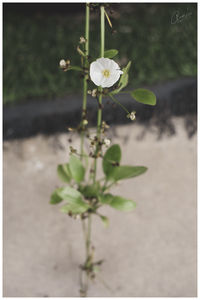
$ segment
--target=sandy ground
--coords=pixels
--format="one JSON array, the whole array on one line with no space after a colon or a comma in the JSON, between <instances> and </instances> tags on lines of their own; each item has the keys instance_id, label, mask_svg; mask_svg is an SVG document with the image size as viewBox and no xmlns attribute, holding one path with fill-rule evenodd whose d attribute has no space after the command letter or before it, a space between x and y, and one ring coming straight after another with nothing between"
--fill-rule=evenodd
<instances>
[{"instance_id":1,"label":"sandy ground","mask_svg":"<svg viewBox=\"0 0 200 300\"><path fill-rule=\"evenodd\" d=\"M105 259L100 276L90 288L88 296L117 297L195 297L197 292L196 239L196 135L189 140L183 125L184 120L180 119L173 119L176 126L176 135L170 136L164 135L161 140L157 140L156 127L143 136L144 127L135 124L116 127L112 142L121 144L124 152L122 160L124 164L146 165L149 169L147 173L134 179L125 181L114 189L115 194L123 195L136 201L137 207L134 212L123 213L107 207L101 211L110 218L110 227L106 230L99 219L93 216L93 227L92 231L93 243L96 248L96 259ZM33 138L8 142L4 142L4 297L68 297L79 296L79 272L78 265L83 262L84 248L80 221L72 219L60 212L57 206L52 206L48 203L50 195L54 188L61 185L56 173L56 167L58 163L66 162L69 145L66 134L61 134L47 137L39 135ZM78 144L78 139L74 138L73 145ZM102 280L106 282L107 287L103 284Z\"/></svg>"}]
</instances>

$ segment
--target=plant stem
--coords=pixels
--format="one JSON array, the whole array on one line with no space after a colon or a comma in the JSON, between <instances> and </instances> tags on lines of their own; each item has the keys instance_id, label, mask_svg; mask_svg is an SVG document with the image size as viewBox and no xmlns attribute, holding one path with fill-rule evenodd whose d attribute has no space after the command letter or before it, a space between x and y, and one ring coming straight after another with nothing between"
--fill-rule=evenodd
<instances>
[{"instance_id":1,"label":"plant stem","mask_svg":"<svg viewBox=\"0 0 200 300\"><path fill-rule=\"evenodd\" d=\"M94 184L96 180L97 166L97 157L99 150L99 144L101 136L101 132L102 114L102 87L99 88L100 93L98 101L98 105L97 122L97 143L95 156L94 165L94 171L93 182ZM102 4L100 8L101 12L101 34L100 53L100 57L104 57L105 39L105 12L104 7Z\"/></svg>"},{"instance_id":2,"label":"plant stem","mask_svg":"<svg viewBox=\"0 0 200 300\"><path fill-rule=\"evenodd\" d=\"M90 12L90 8L88 3L86 3L86 10L85 31L85 53L86 55L84 59L84 67L87 67L87 61L89 53L89 24ZM91 223L91 219L88 219L88 228L86 228L85 219L81 219L82 223L83 234L85 242L86 254L86 262L89 256L90 242ZM83 127L83 120L84 120L86 116L87 102L87 95L88 83L87 85L88 74L84 74L83 83L83 95L82 110L81 123L81 127ZM80 276L81 292L80 290L81 296L87 297L88 283L88 277L87 272L85 275L85 271L81 270ZM85 130L81 131L81 143L80 148L81 160L83 159L84 153L84 146Z\"/></svg>"},{"instance_id":3,"label":"plant stem","mask_svg":"<svg viewBox=\"0 0 200 300\"><path fill-rule=\"evenodd\" d=\"M90 254L90 250L91 236L91 225L92 219L91 214L89 214L88 221L88 230L86 244L87 258L88 258Z\"/></svg>"},{"instance_id":4,"label":"plant stem","mask_svg":"<svg viewBox=\"0 0 200 300\"><path fill-rule=\"evenodd\" d=\"M89 53L89 24L90 10L89 5L90 4L86 3L86 12L85 31L85 52L86 56L84 59L84 67L88 66L87 65L87 60ZM86 115L87 101L87 89L88 85L87 83L88 75L86 74L84 75L83 84L83 94L82 111L82 115L81 126L83 126L83 121ZM83 130L81 133L81 148L80 146L81 160L82 160L84 152L84 141L85 133Z\"/></svg>"},{"instance_id":5,"label":"plant stem","mask_svg":"<svg viewBox=\"0 0 200 300\"><path fill-rule=\"evenodd\" d=\"M122 107L122 109L128 113L129 115L129 111L125 108L127 107L125 107L115 98L114 98L112 94L109 94L109 97L117 104Z\"/></svg>"},{"instance_id":6,"label":"plant stem","mask_svg":"<svg viewBox=\"0 0 200 300\"><path fill-rule=\"evenodd\" d=\"M97 164L97 157L99 150L99 143L101 136L102 111L102 88L100 87L99 89L100 93L98 101L97 123L97 144L95 154L94 164L93 183L95 184L96 180ZM85 224L83 224L83 226L86 242L86 257L85 266L90 260L92 255L91 254L91 232L92 218L91 213L89 213L88 218L88 224L86 234L85 231ZM100 8L101 12L101 37L100 56L103 57L104 55L105 33L105 13L103 4ZM81 273L81 286L82 294L86 297L87 295L89 276L86 268L86 279L84 284L82 276L83 274L83 270ZM84 83L84 87L83 108L83 114L85 108L84 104L87 103L85 99L87 95L87 90L85 95L85 90L87 86L87 82L85 79ZM88 28L87 18L89 18L88 14L87 13L87 3L86 5L86 28ZM82 150L83 148L83 140L84 136L83 136L81 144ZM82 119L83 121L83 116Z\"/></svg>"},{"instance_id":7,"label":"plant stem","mask_svg":"<svg viewBox=\"0 0 200 300\"><path fill-rule=\"evenodd\" d=\"M133 91L120 91L119 94L129 94Z\"/></svg>"},{"instance_id":8,"label":"plant stem","mask_svg":"<svg viewBox=\"0 0 200 300\"><path fill-rule=\"evenodd\" d=\"M84 219L80 220L83 222L81 222L82 224L82 228L85 241L85 242L86 256L87 254L87 242L86 244L87 238L87 233L86 229L85 220Z\"/></svg>"},{"instance_id":9,"label":"plant stem","mask_svg":"<svg viewBox=\"0 0 200 300\"><path fill-rule=\"evenodd\" d=\"M105 12L103 4L100 9L101 9L101 41L100 52L100 56L103 57L104 57L105 40Z\"/></svg>"}]
</instances>

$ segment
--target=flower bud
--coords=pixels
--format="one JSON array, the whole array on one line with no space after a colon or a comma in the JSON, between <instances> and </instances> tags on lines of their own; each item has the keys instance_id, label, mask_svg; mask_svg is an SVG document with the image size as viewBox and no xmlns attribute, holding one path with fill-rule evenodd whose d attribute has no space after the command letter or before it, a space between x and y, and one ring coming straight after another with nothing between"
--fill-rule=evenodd
<instances>
[{"instance_id":1,"label":"flower bud","mask_svg":"<svg viewBox=\"0 0 200 300\"><path fill-rule=\"evenodd\" d=\"M81 44L86 42L86 39L82 36L81 35L79 43Z\"/></svg>"},{"instance_id":2,"label":"flower bud","mask_svg":"<svg viewBox=\"0 0 200 300\"><path fill-rule=\"evenodd\" d=\"M106 138L104 140L104 145L105 143L106 147L109 147L111 142L110 139Z\"/></svg>"},{"instance_id":3,"label":"flower bud","mask_svg":"<svg viewBox=\"0 0 200 300\"><path fill-rule=\"evenodd\" d=\"M73 132L71 131L75 131L75 129L70 127L68 127L68 131Z\"/></svg>"},{"instance_id":4,"label":"flower bud","mask_svg":"<svg viewBox=\"0 0 200 300\"><path fill-rule=\"evenodd\" d=\"M104 128L108 129L110 126L104 121L102 121L102 128Z\"/></svg>"},{"instance_id":5,"label":"flower bud","mask_svg":"<svg viewBox=\"0 0 200 300\"><path fill-rule=\"evenodd\" d=\"M134 120L136 119L136 115L135 117L136 112L134 111L133 111L127 115L127 119L128 118L133 121Z\"/></svg>"},{"instance_id":6,"label":"flower bud","mask_svg":"<svg viewBox=\"0 0 200 300\"><path fill-rule=\"evenodd\" d=\"M88 123L88 122L85 118L83 121L83 125L87 125Z\"/></svg>"},{"instance_id":7,"label":"flower bud","mask_svg":"<svg viewBox=\"0 0 200 300\"><path fill-rule=\"evenodd\" d=\"M61 59L59 64L61 68L65 68L66 66L66 62L63 58L62 61Z\"/></svg>"},{"instance_id":8,"label":"flower bud","mask_svg":"<svg viewBox=\"0 0 200 300\"><path fill-rule=\"evenodd\" d=\"M63 60L60 60L59 64L61 69L64 71L67 71L70 65L70 60L66 60L62 59Z\"/></svg>"},{"instance_id":9,"label":"flower bud","mask_svg":"<svg viewBox=\"0 0 200 300\"><path fill-rule=\"evenodd\" d=\"M97 95L97 89L93 89L91 95L92 97L96 97Z\"/></svg>"}]
</instances>

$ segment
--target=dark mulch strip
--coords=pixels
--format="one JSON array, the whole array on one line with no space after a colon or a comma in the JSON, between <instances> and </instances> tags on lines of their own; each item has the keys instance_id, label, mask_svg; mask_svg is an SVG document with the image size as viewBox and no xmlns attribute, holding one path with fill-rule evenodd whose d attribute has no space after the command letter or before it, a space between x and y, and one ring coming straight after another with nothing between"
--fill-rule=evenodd
<instances>
[{"instance_id":1,"label":"dark mulch strip","mask_svg":"<svg viewBox=\"0 0 200 300\"><path fill-rule=\"evenodd\" d=\"M54 133L63 132L67 132L67 127L73 127L77 126L80 120L82 99L80 95L70 95L63 99L56 99L52 101L30 102L13 107L4 107L3 135L5 140L29 137L41 133L49 135ZM185 116L185 122L187 133L190 138L196 131L197 99L197 82L196 78L183 78L177 80L166 82L155 86L149 87L157 96L157 105L154 107L137 103L128 94L118 95L118 100L131 111L136 109L137 122L145 124L148 129L149 124L154 124L159 127L160 135L166 131L171 134L175 134L175 129L170 120L172 116ZM109 124L123 124L132 122L126 116L125 112L118 106L114 105L110 100L105 98L103 101L104 105L103 114L103 119ZM89 96L88 99L88 108L87 117L88 115L89 126L95 126L96 122L96 118L97 104L95 99Z\"/></svg>"}]
</instances>

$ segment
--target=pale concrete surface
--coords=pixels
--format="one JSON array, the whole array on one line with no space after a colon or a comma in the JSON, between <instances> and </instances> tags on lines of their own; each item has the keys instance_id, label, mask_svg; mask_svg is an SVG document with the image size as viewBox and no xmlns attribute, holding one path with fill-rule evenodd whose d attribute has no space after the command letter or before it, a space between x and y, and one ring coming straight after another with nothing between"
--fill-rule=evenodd
<instances>
[{"instance_id":1,"label":"pale concrete surface","mask_svg":"<svg viewBox=\"0 0 200 300\"><path fill-rule=\"evenodd\" d=\"M110 225L108 229L104 228L99 219L93 217L92 239L96 249L96 259L105 259L100 275L110 288L108 289L98 279L90 288L88 296L117 297L195 297L197 292L196 242L196 189L196 134L189 140L183 125L183 119L174 119L177 134L171 137L165 136L158 141L156 137L156 128L152 128L142 139L138 139L144 128L136 123L128 125L116 127L117 135L113 136L112 143L120 143L123 150L122 162L125 164L146 165L149 169L147 173L134 179L127 180L113 190L117 195L123 195L136 201L138 206L133 213L123 213L107 207L101 211L110 218ZM4 143L4 297L68 297L79 296L79 273L78 266L83 260L84 251L80 220L72 219L59 212L58 206L50 206L48 202L51 193L55 187L61 185L56 173L56 167L58 163L63 163L67 160L69 143L65 134L47 137L39 136L29 139ZM78 145L78 139L75 138L73 145Z\"/></svg>"}]
</instances>

